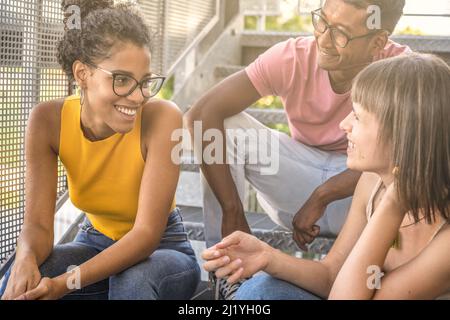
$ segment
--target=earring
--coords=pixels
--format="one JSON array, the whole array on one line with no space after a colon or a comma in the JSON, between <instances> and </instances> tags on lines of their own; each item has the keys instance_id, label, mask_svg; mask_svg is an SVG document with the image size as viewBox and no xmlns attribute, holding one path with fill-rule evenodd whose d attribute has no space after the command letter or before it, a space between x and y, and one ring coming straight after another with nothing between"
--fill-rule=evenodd
<instances>
[{"instance_id":1,"label":"earring","mask_svg":"<svg viewBox=\"0 0 450 320\"><path fill-rule=\"evenodd\" d=\"M398 176L399 172L399 167L397 166L396 165L392 171L392 173L396 178Z\"/></svg>"}]
</instances>

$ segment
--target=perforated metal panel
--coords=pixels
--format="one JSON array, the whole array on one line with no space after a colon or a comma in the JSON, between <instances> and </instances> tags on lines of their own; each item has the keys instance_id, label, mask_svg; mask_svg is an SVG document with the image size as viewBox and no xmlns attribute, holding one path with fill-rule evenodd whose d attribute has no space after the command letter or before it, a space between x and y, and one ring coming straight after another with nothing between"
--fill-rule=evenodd
<instances>
[{"instance_id":1,"label":"perforated metal panel","mask_svg":"<svg viewBox=\"0 0 450 320\"><path fill-rule=\"evenodd\" d=\"M38 103L44 101L66 96L68 92L68 82L57 63L55 56L56 41L62 36L62 16L60 4L60 0L36 0L32 1L8 0L0 0L0 33L1 37L0 50L0 263L2 263L15 248L17 238L23 221L25 189L25 172L24 141L26 124L30 110ZM65 178L62 166L59 165L58 195L62 193L66 188Z\"/></svg>"},{"instance_id":2,"label":"perforated metal panel","mask_svg":"<svg viewBox=\"0 0 450 320\"><path fill-rule=\"evenodd\" d=\"M145 17L147 22L154 32L153 65L160 73L165 73L208 23L216 14L217 0L140 0L138 2Z\"/></svg>"},{"instance_id":3,"label":"perforated metal panel","mask_svg":"<svg viewBox=\"0 0 450 320\"><path fill-rule=\"evenodd\" d=\"M216 12L216 0L175 0L166 2L167 7L166 32L168 43L169 44L166 48L165 55L166 62L164 67L168 69L173 62L182 54L184 50L196 37L214 16Z\"/></svg>"},{"instance_id":4,"label":"perforated metal panel","mask_svg":"<svg viewBox=\"0 0 450 320\"><path fill-rule=\"evenodd\" d=\"M142 0L138 1L141 11L145 18L147 23L149 26L153 36L152 61L152 71L156 73L163 73L163 36L164 28L163 30L164 12L164 1L160 0Z\"/></svg>"}]
</instances>

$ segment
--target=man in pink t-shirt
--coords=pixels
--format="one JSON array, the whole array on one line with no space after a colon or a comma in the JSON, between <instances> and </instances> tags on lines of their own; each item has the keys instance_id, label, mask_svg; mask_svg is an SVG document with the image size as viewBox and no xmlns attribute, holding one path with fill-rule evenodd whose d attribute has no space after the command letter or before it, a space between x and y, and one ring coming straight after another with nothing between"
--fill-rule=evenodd
<instances>
[{"instance_id":1,"label":"man in pink t-shirt","mask_svg":"<svg viewBox=\"0 0 450 320\"><path fill-rule=\"evenodd\" d=\"M185 116L185 122L193 134L194 121L202 121L203 131L213 128L223 131L230 129L251 129L265 130L278 139L279 166L276 173L269 175L261 174L261 165L248 162L248 153L243 164L202 164L205 231L207 245L211 246L225 236L237 230L250 232L244 213L242 203L245 179L256 189L259 202L276 223L292 230L296 242L303 250L319 234L336 236L344 222L360 173L349 170L346 166L347 139L345 133L339 129L339 124L352 110L350 92L352 81L363 68L374 61L398 55L411 50L388 39L403 12L404 0L327 0L322 8L312 12L313 22L315 30L314 37L301 37L285 41L275 45L260 56L244 70L229 77L205 94ZM269 95L280 96L286 111L291 137L267 128L243 111L260 98ZM381 10L381 25L374 27L368 23L373 17L369 10L373 4ZM227 152L236 146L228 139L226 143ZM267 147L259 142L256 148Z\"/></svg>"}]
</instances>

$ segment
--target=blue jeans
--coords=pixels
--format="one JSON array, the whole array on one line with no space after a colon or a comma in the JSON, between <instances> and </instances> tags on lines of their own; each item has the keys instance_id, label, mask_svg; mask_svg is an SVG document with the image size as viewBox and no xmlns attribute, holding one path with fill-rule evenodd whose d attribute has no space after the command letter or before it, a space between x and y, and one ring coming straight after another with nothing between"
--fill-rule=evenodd
<instances>
[{"instance_id":1,"label":"blue jeans","mask_svg":"<svg viewBox=\"0 0 450 320\"><path fill-rule=\"evenodd\" d=\"M81 289L65 296L63 299L68 300L86 299L101 300L143 299L147 300L164 299L190 299L194 294L200 279L200 269L184 228L180 211L177 207L170 215L165 232L157 249L145 260L109 278ZM80 225L80 229L74 241L70 243L55 246L54 250L44 263L39 267L42 277L52 278L67 272L67 268L74 265L79 266L116 242L95 229L87 218ZM4 293L11 271L12 266L6 274L0 292L0 297Z\"/></svg>"},{"instance_id":2,"label":"blue jeans","mask_svg":"<svg viewBox=\"0 0 450 320\"><path fill-rule=\"evenodd\" d=\"M236 293L235 298L237 300L321 300L323 299L305 290L290 283L275 278L266 274L260 274L246 281L241 285Z\"/></svg>"}]
</instances>

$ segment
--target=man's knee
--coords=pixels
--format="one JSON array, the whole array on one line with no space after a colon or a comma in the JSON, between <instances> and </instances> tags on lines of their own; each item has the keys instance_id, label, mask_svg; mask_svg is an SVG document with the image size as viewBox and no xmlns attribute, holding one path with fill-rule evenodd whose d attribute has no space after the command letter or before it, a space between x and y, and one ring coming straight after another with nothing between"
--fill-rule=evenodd
<instances>
[{"instance_id":1,"label":"man's knee","mask_svg":"<svg viewBox=\"0 0 450 320\"><path fill-rule=\"evenodd\" d=\"M224 129L237 129L239 128L244 129L248 127L249 125L248 121L247 116L243 111L239 113L225 119L224 122Z\"/></svg>"}]
</instances>

